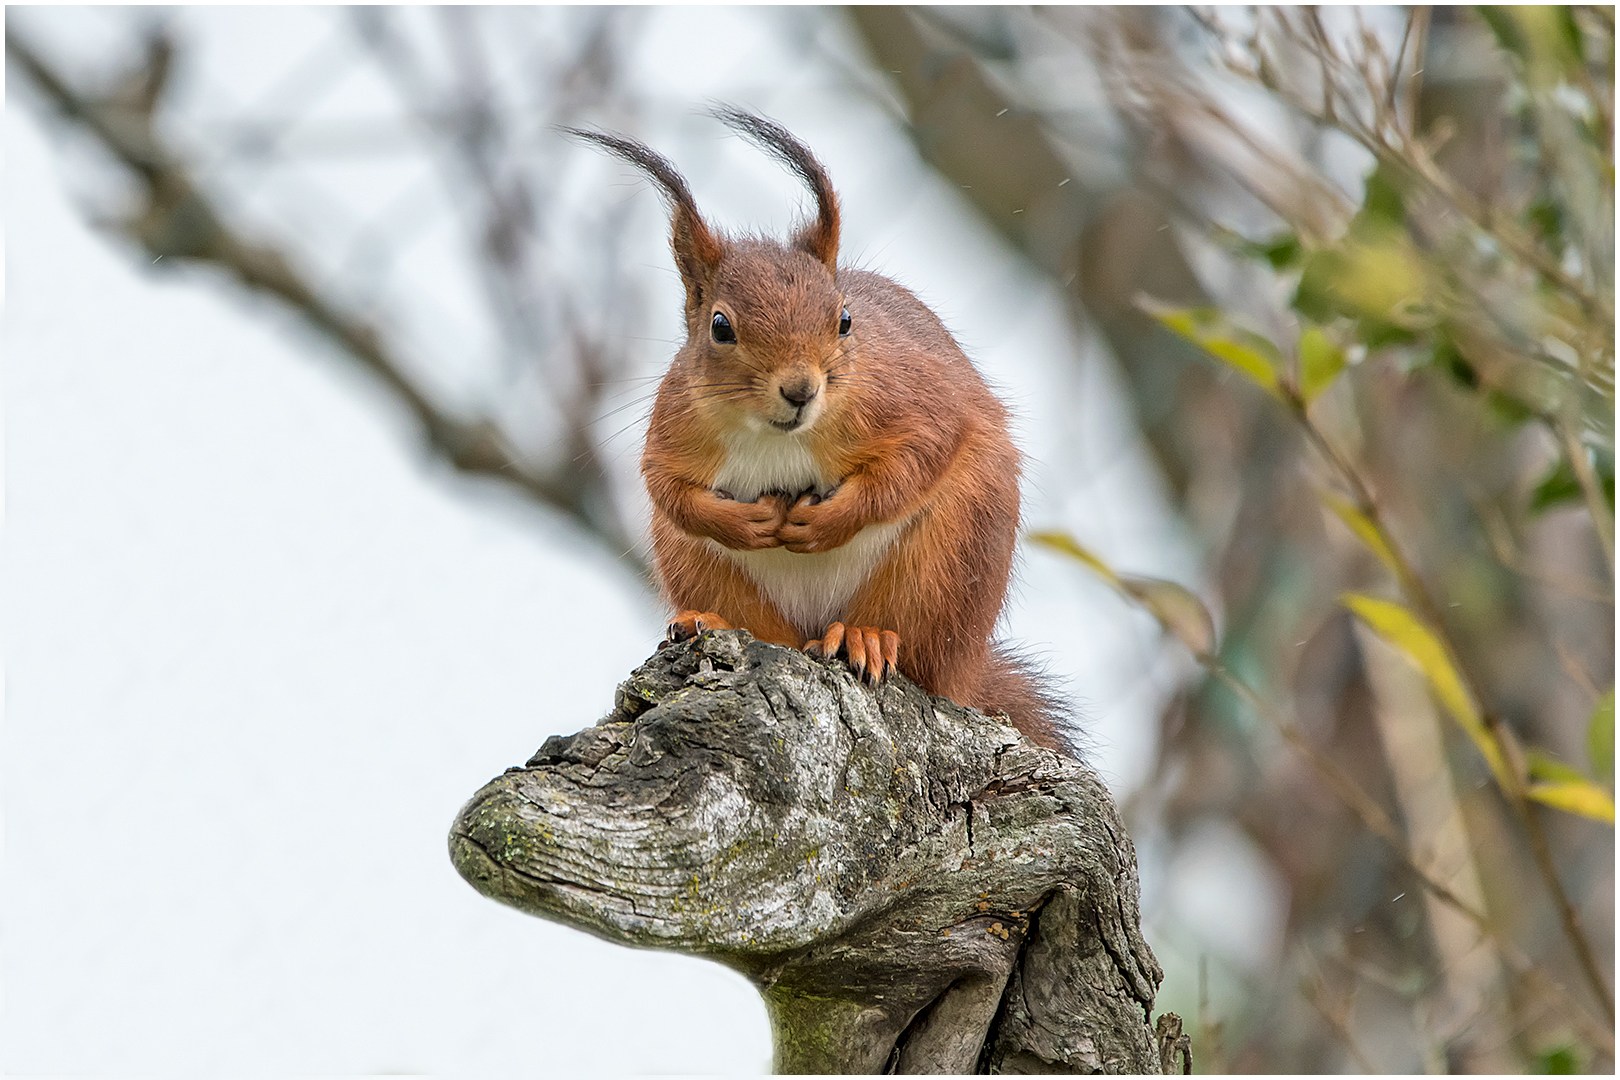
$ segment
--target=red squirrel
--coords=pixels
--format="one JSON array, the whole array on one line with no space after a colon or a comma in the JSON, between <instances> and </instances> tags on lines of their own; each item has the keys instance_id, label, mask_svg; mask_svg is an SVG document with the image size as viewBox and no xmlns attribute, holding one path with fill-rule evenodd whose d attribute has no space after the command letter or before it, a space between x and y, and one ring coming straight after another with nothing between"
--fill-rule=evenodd
<instances>
[{"instance_id":1,"label":"red squirrel","mask_svg":"<svg viewBox=\"0 0 1620 1080\"><path fill-rule=\"evenodd\" d=\"M667 630L671 642L711 629L743 627L759 639L825 657L841 656L872 686L896 669L930 692L1009 719L1035 742L1063 753L1074 753L1057 711L1028 666L990 639L1007 590L1019 520L1020 455L1009 437L1006 411L938 318L913 294L885 276L838 265L840 208L828 174L809 150L775 122L734 108L713 115L797 172L814 195L818 213L787 240L725 236L705 223L684 179L665 158L637 141L598 132L571 130L641 170L658 185L672 212L672 252L685 289L686 338L658 389L641 465L651 501L653 553L666 595L678 611Z\"/></svg>"}]
</instances>

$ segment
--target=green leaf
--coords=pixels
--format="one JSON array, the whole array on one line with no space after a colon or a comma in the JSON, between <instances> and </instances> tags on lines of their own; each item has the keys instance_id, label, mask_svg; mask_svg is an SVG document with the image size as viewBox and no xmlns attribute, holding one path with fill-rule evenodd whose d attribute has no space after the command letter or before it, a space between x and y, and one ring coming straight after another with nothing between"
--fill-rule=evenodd
<instances>
[{"instance_id":1,"label":"green leaf","mask_svg":"<svg viewBox=\"0 0 1620 1080\"><path fill-rule=\"evenodd\" d=\"M1579 1074L1584 1072L1581 1062L1581 1057L1576 1046L1569 1044L1561 1044L1544 1049L1535 1054L1531 1072L1537 1074Z\"/></svg>"},{"instance_id":2,"label":"green leaf","mask_svg":"<svg viewBox=\"0 0 1620 1080\"><path fill-rule=\"evenodd\" d=\"M1042 531L1028 534L1028 539L1032 542L1080 561L1117 588L1121 584L1119 576L1100 558L1077 542L1067 533L1055 531Z\"/></svg>"},{"instance_id":3,"label":"green leaf","mask_svg":"<svg viewBox=\"0 0 1620 1080\"><path fill-rule=\"evenodd\" d=\"M1514 428L1537 415L1532 408L1505 393L1498 387L1483 387L1478 372L1458 347L1449 327L1441 326L1438 330L1430 361L1435 368L1448 374L1457 384L1470 390L1481 392L1488 413L1498 421Z\"/></svg>"},{"instance_id":4,"label":"green leaf","mask_svg":"<svg viewBox=\"0 0 1620 1080\"><path fill-rule=\"evenodd\" d=\"M1615 695L1612 686L1599 702L1589 721L1587 737L1587 748L1594 775L1612 784L1614 776L1614 713Z\"/></svg>"},{"instance_id":5,"label":"green leaf","mask_svg":"<svg viewBox=\"0 0 1620 1080\"><path fill-rule=\"evenodd\" d=\"M1307 405L1311 403L1332 384L1346 364L1345 354L1327 336L1320 327L1308 326L1302 332L1299 342L1300 392Z\"/></svg>"},{"instance_id":6,"label":"green leaf","mask_svg":"<svg viewBox=\"0 0 1620 1080\"><path fill-rule=\"evenodd\" d=\"M1363 203L1342 240L1305 258L1292 307L1316 323L1328 323L1336 316L1347 316L1355 321L1355 335L1371 349L1415 341L1412 306L1423 302L1428 294L1430 272L1424 256L1410 236L1402 191L1389 170L1377 165L1365 178Z\"/></svg>"},{"instance_id":7,"label":"green leaf","mask_svg":"<svg viewBox=\"0 0 1620 1080\"><path fill-rule=\"evenodd\" d=\"M1274 397L1283 398L1278 376L1282 358L1275 346L1265 338L1236 326L1217 310L1209 308L1191 309L1177 308L1143 296L1138 298L1138 305L1167 328L1241 372Z\"/></svg>"},{"instance_id":8,"label":"green leaf","mask_svg":"<svg viewBox=\"0 0 1620 1080\"><path fill-rule=\"evenodd\" d=\"M1491 388L1486 394L1486 402L1491 414L1509 426L1518 426L1539 415L1536 411L1518 399Z\"/></svg>"},{"instance_id":9,"label":"green leaf","mask_svg":"<svg viewBox=\"0 0 1620 1080\"><path fill-rule=\"evenodd\" d=\"M1531 514L1535 516L1565 503L1583 503L1584 493L1568 458L1561 458L1541 480L1531 494L1529 508ZM1613 458L1603 454L1590 454L1589 459L1607 498L1610 509L1614 509L1614 477Z\"/></svg>"},{"instance_id":10,"label":"green leaf","mask_svg":"<svg viewBox=\"0 0 1620 1080\"><path fill-rule=\"evenodd\" d=\"M1457 347L1452 336L1443 327L1438 335L1432 356L1432 362L1434 366L1448 373L1457 383L1470 389L1476 389L1480 386L1478 374Z\"/></svg>"},{"instance_id":11,"label":"green leaf","mask_svg":"<svg viewBox=\"0 0 1620 1080\"><path fill-rule=\"evenodd\" d=\"M1551 89L1558 81L1572 77L1584 62L1584 43L1570 7L1562 5L1522 5L1518 6L1487 6L1477 9L1495 36L1499 45L1522 62L1527 81L1532 89Z\"/></svg>"},{"instance_id":12,"label":"green leaf","mask_svg":"<svg viewBox=\"0 0 1620 1080\"><path fill-rule=\"evenodd\" d=\"M1300 262L1304 255L1304 249L1297 235L1291 231L1286 231L1267 241L1246 243L1243 248L1247 254L1261 258L1268 262L1274 271L1281 272L1287 270Z\"/></svg>"},{"instance_id":13,"label":"green leaf","mask_svg":"<svg viewBox=\"0 0 1620 1080\"><path fill-rule=\"evenodd\" d=\"M1568 5L1558 5L1555 9L1555 15L1564 48L1577 66L1586 63L1583 36L1574 16L1574 9Z\"/></svg>"},{"instance_id":14,"label":"green leaf","mask_svg":"<svg viewBox=\"0 0 1620 1080\"><path fill-rule=\"evenodd\" d=\"M1604 788L1592 781L1583 779L1576 781L1553 781L1531 783L1526 790L1527 796L1546 805L1611 825L1615 824L1615 806L1612 796Z\"/></svg>"},{"instance_id":15,"label":"green leaf","mask_svg":"<svg viewBox=\"0 0 1620 1080\"><path fill-rule=\"evenodd\" d=\"M1536 65L1547 70L1537 73L1542 84L1550 86L1561 79L1572 79L1584 62L1584 42L1569 5L1546 5L1542 6L1517 6L1510 9L1529 41Z\"/></svg>"},{"instance_id":16,"label":"green leaf","mask_svg":"<svg viewBox=\"0 0 1620 1080\"><path fill-rule=\"evenodd\" d=\"M1404 227L1406 219L1403 196L1386 170L1380 165L1367 176L1362 211L1363 218L1384 223L1391 226Z\"/></svg>"},{"instance_id":17,"label":"green leaf","mask_svg":"<svg viewBox=\"0 0 1620 1080\"><path fill-rule=\"evenodd\" d=\"M1583 495L1579 482L1569 462L1561 458L1536 486L1530 497L1529 512L1533 515L1538 515L1552 508L1565 503L1581 502Z\"/></svg>"},{"instance_id":18,"label":"green leaf","mask_svg":"<svg viewBox=\"0 0 1620 1080\"><path fill-rule=\"evenodd\" d=\"M1400 324L1400 312L1413 302L1422 299L1427 287L1425 266L1419 253L1405 232L1391 226L1367 231L1366 235L1344 247L1345 260L1333 286L1353 310L1371 318L1390 323L1395 328L1410 333L1410 329Z\"/></svg>"},{"instance_id":19,"label":"green leaf","mask_svg":"<svg viewBox=\"0 0 1620 1080\"><path fill-rule=\"evenodd\" d=\"M1523 60L1529 60L1529 45L1522 31L1507 9L1501 6L1479 6L1478 12L1492 32L1501 48Z\"/></svg>"},{"instance_id":20,"label":"green leaf","mask_svg":"<svg viewBox=\"0 0 1620 1080\"><path fill-rule=\"evenodd\" d=\"M1404 654L1425 676L1436 698L1476 745L1488 763L1504 791L1513 791L1514 783L1494 739L1487 730L1481 715L1463 683L1445 647L1432 631L1405 607L1397 603L1355 593L1344 593L1340 601L1377 634Z\"/></svg>"},{"instance_id":21,"label":"green leaf","mask_svg":"<svg viewBox=\"0 0 1620 1080\"><path fill-rule=\"evenodd\" d=\"M1340 303L1333 286L1333 280L1342 264L1342 258L1334 250L1320 250L1309 255L1304 261L1301 275L1291 305L1297 312L1318 323L1328 323L1341 314L1349 314Z\"/></svg>"},{"instance_id":22,"label":"green leaf","mask_svg":"<svg viewBox=\"0 0 1620 1080\"><path fill-rule=\"evenodd\" d=\"M1556 759L1545 751L1538 749L1528 749L1526 756L1529 777L1536 781L1563 782L1585 782L1588 778L1577 769Z\"/></svg>"},{"instance_id":23,"label":"green leaf","mask_svg":"<svg viewBox=\"0 0 1620 1080\"><path fill-rule=\"evenodd\" d=\"M1354 504L1333 492L1324 489L1317 492L1321 502L1342 521L1393 574L1400 575L1395 555L1376 526Z\"/></svg>"},{"instance_id":24,"label":"green leaf","mask_svg":"<svg viewBox=\"0 0 1620 1080\"><path fill-rule=\"evenodd\" d=\"M1536 233L1556 251L1561 249L1565 228L1565 215L1560 205L1549 195L1544 194L1532 202L1525 212L1526 221Z\"/></svg>"},{"instance_id":25,"label":"green leaf","mask_svg":"<svg viewBox=\"0 0 1620 1080\"><path fill-rule=\"evenodd\" d=\"M1377 316L1364 314L1360 317L1356 326L1356 338L1366 346L1369 351L1377 351L1389 346L1415 344L1418 340L1418 336L1414 331Z\"/></svg>"}]
</instances>

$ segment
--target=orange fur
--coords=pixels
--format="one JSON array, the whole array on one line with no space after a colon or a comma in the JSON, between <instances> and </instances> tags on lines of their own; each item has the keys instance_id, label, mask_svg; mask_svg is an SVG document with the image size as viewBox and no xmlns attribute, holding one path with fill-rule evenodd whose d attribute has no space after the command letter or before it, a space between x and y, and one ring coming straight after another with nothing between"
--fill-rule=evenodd
<instances>
[{"instance_id":1,"label":"orange fur","mask_svg":"<svg viewBox=\"0 0 1620 1080\"><path fill-rule=\"evenodd\" d=\"M898 634L897 667L921 686L971 706L1004 713L1038 743L1072 753L1036 678L1019 661L994 647L990 638L1006 593L1018 524L1020 458L1008 435L1005 410L935 315L904 287L871 272L836 268L839 208L826 174L807 149L770 121L731 110L716 115L799 171L818 198L818 217L787 242L726 237L706 226L677 172L662 158L630 140L584 133L659 181L673 208L672 247L686 290L687 337L659 388L641 466L653 506L653 550L666 595L678 611L716 614L766 641L820 651L829 623L850 625L826 640L881 676L895 645L881 630ZM718 312L735 340L723 340L712 326ZM716 490L727 476L750 490ZM847 309L850 332L839 333Z\"/></svg>"}]
</instances>

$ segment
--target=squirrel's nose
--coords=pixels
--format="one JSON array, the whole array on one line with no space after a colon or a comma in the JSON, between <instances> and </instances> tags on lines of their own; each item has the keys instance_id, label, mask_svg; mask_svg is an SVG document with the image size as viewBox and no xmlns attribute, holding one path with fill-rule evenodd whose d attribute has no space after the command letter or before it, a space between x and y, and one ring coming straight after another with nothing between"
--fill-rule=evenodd
<instances>
[{"instance_id":1,"label":"squirrel's nose","mask_svg":"<svg viewBox=\"0 0 1620 1080\"><path fill-rule=\"evenodd\" d=\"M789 384L784 384L779 388L779 392L784 399L797 408L806 405L817 396L819 389L811 380L806 379Z\"/></svg>"}]
</instances>

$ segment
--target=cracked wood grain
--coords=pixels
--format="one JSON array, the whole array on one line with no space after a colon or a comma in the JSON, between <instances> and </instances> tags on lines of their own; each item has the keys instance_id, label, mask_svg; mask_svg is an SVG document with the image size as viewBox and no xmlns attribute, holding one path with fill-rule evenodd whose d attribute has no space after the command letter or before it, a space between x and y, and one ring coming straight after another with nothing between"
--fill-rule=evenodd
<instances>
[{"instance_id":1,"label":"cracked wood grain","mask_svg":"<svg viewBox=\"0 0 1620 1080\"><path fill-rule=\"evenodd\" d=\"M488 783L461 811L450 834L451 855L461 875L486 896L624 945L668 949L709 957L744 973L767 999L779 1072L1158 1072L1161 1058L1149 1015L1161 972L1140 931L1134 850L1105 787L1087 767L1032 744L1003 721L928 695L900 677L873 692L842 665L755 641L744 631L719 631L658 652L621 685L609 716L574 736L551 738L531 760Z\"/></svg>"}]
</instances>

